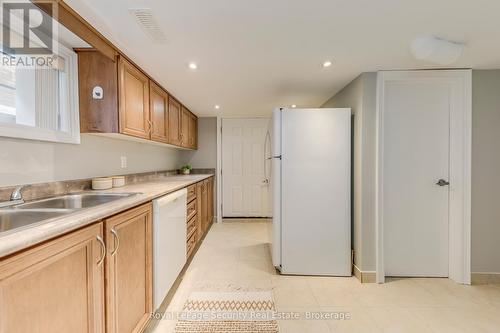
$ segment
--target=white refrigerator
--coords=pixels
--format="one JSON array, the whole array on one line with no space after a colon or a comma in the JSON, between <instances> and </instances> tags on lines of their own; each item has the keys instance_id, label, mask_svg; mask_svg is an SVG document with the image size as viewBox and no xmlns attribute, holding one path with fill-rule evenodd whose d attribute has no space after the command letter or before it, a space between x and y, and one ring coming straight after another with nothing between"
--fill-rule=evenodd
<instances>
[{"instance_id":1,"label":"white refrigerator","mask_svg":"<svg viewBox=\"0 0 500 333\"><path fill-rule=\"evenodd\" d=\"M272 155L273 213L272 257L274 266L278 268L282 274L305 275L351 276L351 109L294 109L280 108L273 111L272 140Z\"/></svg>"}]
</instances>

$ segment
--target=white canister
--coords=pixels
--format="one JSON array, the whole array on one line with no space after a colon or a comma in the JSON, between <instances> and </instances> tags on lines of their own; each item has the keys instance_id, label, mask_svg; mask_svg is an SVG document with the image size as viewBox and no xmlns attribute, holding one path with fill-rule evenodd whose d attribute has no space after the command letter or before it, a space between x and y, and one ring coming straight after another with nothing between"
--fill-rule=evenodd
<instances>
[{"instance_id":1,"label":"white canister","mask_svg":"<svg viewBox=\"0 0 500 333\"><path fill-rule=\"evenodd\" d=\"M111 177L104 177L100 178L96 178L92 179L92 189L95 190L102 190L111 189L113 186L113 181Z\"/></svg>"},{"instance_id":2,"label":"white canister","mask_svg":"<svg viewBox=\"0 0 500 333\"><path fill-rule=\"evenodd\" d=\"M119 187L121 187L125 185L125 177L123 176L115 176L113 177L112 178L112 185L114 188Z\"/></svg>"}]
</instances>

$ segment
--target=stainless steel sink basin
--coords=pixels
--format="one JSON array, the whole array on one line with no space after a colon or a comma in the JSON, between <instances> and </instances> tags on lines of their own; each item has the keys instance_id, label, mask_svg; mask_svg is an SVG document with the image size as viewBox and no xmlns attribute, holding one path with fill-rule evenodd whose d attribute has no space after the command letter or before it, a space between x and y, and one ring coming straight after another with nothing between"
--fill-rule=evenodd
<instances>
[{"instance_id":1,"label":"stainless steel sink basin","mask_svg":"<svg viewBox=\"0 0 500 333\"><path fill-rule=\"evenodd\" d=\"M106 203L132 196L138 193L78 193L31 202L7 208L0 209L0 233L2 233L19 228L65 215L81 209L93 207Z\"/></svg>"},{"instance_id":2,"label":"stainless steel sink basin","mask_svg":"<svg viewBox=\"0 0 500 333\"><path fill-rule=\"evenodd\" d=\"M78 194L73 194L41 200L16 206L15 209L21 210L28 209L79 209L92 207L135 195L137 193L80 193Z\"/></svg>"},{"instance_id":3,"label":"stainless steel sink basin","mask_svg":"<svg viewBox=\"0 0 500 333\"><path fill-rule=\"evenodd\" d=\"M0 233L23 227L32 224L46 220L61 216L72 212L71 210L63 209L59 209L51 210L49 209L41 211L39 210L30 210L4 209L0 209Z\"/></svg>"}]
</instances>

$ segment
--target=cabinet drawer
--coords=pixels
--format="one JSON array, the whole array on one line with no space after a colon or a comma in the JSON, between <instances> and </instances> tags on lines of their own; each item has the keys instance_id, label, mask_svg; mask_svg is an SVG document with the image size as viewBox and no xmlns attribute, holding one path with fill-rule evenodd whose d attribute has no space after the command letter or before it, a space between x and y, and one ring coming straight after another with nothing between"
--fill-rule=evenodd
<instances>
[{"instance_id":1,"label":"cabinet drawer","mask_svg":"<svg viewBox=\"0 0 500 333\"><path fill-rule=\"evenodd\" d=\"M196 184L194 184L187 187L187 201L188 203L195 199L196 197Z\"/></svg>"},{"instance_id":2,"label":"cabinet drawer","mask_svg":"<svg viewBox=\"0 0 500 333\"><path fill-rule=\"evenodd\" d=\"M196 200L194 200L189 203L188 202L187 209L187 221L191 220L192 217L196 215L197 211L197 209Z\"/></svg>"},{"instance_id":3,"label":"cabinet drawer","mask_svg":"<svg viewBox=\"0 0 500 333\"><path fill-rule=\"evenodd\" d=\"M187 244L187 257L189 258L191 255L196 245L196 233L192 233L194 234L188 239Z\"/></svg>"},{"instance_id":4,"label":"cabinet drawer","mask_svg":"<svg viewBox=\"0 0 500 333\"><path fill-rule=\"evenodd\" d=\"M188 221L187 226L187 240L189 240L192 235L192 234L196 232L196 215L195 215Z\"/></svg>"}]
</instances>

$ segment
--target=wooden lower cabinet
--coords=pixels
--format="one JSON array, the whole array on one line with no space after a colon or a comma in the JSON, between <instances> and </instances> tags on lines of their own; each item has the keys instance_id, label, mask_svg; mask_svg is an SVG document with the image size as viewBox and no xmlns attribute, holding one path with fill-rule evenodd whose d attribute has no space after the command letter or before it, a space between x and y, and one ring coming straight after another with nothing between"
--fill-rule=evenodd
<instances>
[{"instance_id":1,"label":"wooden lower cabinet","mask_svg":"<svg viewBox=\"0 0 500 333\"><path fill-rule=\"evenodd\" d=\"M214 214L214 177L212 177L208 179L208 225L209 225L213 222Z\"/></svg>"},{"instance_id":2,"label":"wooden lower cabinet","mask_svg":"<svg viewBox=\"0 0 500 333\"><path fill-rule=\"evenodd\" d=\"M107 299L106 303L107 325L107 333L118 333L141 332L147 323L153 310L152 305L152 217L151 204L147 203L105 220L105 236L108 247L108 255L106 261L106 283Z\"/></svg>"},{"instance_id":3,"label":"wooden lower cabinet","mask_svg":"<svg viewBox=\"0 0 500 333\"><path fill-rule=\"evenodd\" d=\"M213 189L213 176L203 181L196 183L196 203L197 201L196 227L197 231L196 232L197 237L196 240L198 242L202 240L204 235L207 231L213 219L213 212L214 214L213 203L214 198Z\"/></svg>"},{"instance_id":4,"label":"wooden lower cabinet","mask_svg":"<svg viewBox=\"0 0 500 333\"><path fill-rule=\"evenodd\" d=\"M99 222L16 254L0 259L0 333L22 333L43 332L58 333L136 333L144 331L153 310L152 297L152 204L147 203L111 217ZM194 209L187 224L189 234L186 240L188 255L192 255L197 244L201 241L212 221L213 213L213 177L191 186L191 202Z\"/></svg>"},{"instance_id":5,"label":"wooden lower cabinet","mask_svg":"<svg viewBox=\"0 0 500 333\"><path fill-rule=\"evenodd\" d=\"M208 222L209 218L208 213L209 215L208 204L209 204L208 199L208 180L204 180L203 182L202 189L202 205L201 209L202 219L202 230L203 234L205 233L208 227Z\"/></svg>"},{"instance_id":6,"label":"wooden lower cabinet","mask_svg":"<svg viewBox=\"0 0 500 333\"><path fill-rule=\"evenodd\" d=\"M197 183L196 184L196 190L197 196L196 194L197 206L196 224L196 228L197 240L201 240L203 235L202 224L203 217L202 214L202 208L203 186L203 182L199 182Z\"/></svg>"},{"instance_id":7,"label":"wooden lower cabinet","mask_svg":"<svg viewBox=\"0 0 500 333\"><path fill-rule=\"evenodd\" d=\"M14 332L19 333L47 332L54 333L85 333L104 332L104 260L103 226L101 222L59 238L52 240L16 255L0 261L0 333L7 333Z\"/></svg>"}]
</instances>

